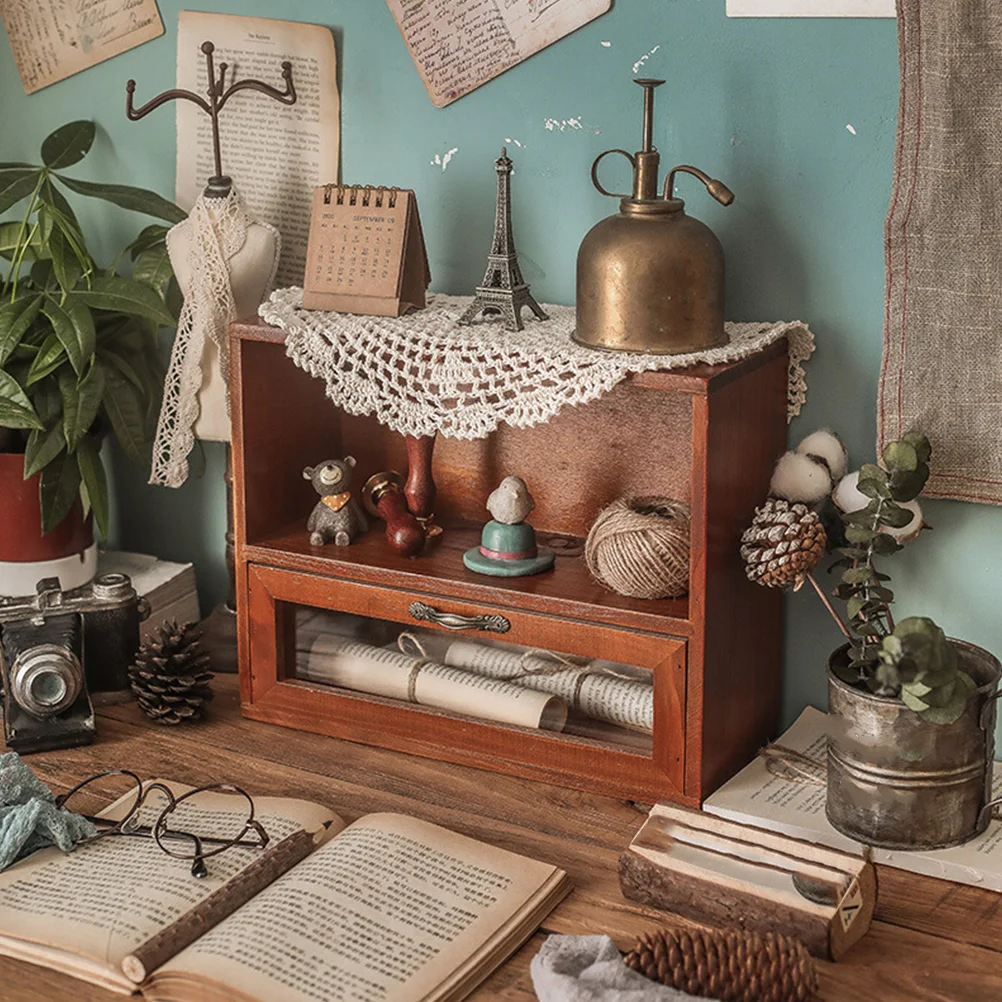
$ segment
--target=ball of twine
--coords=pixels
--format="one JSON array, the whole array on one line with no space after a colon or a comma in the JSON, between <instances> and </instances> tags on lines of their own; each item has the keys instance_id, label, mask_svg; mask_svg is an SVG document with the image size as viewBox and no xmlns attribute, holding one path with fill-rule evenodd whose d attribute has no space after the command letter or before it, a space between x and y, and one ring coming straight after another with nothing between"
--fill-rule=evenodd
<instances>
[{"instance_id":1,"label":"ball of twine","mask_svg":"<svg viewBox=\"0 0 1002 1002\"><path fill-rule=\"evenodd\" d=\"M650 599L678 597L688 592L690 536L690 509L687 504L665 497L620 498L600 512L589 533L585 548L585 558L589 571L600 584L624 596Z\"/></svg>"}]
</instances>

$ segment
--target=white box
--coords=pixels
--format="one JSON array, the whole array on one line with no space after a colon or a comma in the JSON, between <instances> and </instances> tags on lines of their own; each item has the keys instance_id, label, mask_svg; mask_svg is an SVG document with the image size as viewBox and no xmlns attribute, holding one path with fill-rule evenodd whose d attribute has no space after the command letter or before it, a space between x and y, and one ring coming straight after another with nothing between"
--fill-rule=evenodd
<instances>
[{"instance_id":1,"label":"white box","mask_svg":"<svg viewBox=\"0 0 1002 1002\"><path fill-rule=\"evenodd\" d=\"M895 0L727 0L727 16L732 17L896 17Z\"/></svg>"}]
</instances>

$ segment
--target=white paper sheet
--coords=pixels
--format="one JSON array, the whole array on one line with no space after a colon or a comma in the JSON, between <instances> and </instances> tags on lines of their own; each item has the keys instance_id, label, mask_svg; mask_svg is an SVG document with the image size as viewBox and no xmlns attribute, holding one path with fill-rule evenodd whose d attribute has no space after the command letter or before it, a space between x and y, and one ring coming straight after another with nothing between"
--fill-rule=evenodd
<instances>
[{"instance_id":1,"label":"white paper sheet","mask_svg":"<svg viewBox=\"0 0 1002 1002\"><path fill-rule=\"evenodd\" d=\"M298 661L296 674L299 678L486 719L520 726L560 731L566 723L567 706L560 698L390 649L377 647L332 634L324 634L314 640L309 656Z\"/></svg>"},{"instance_id":2,"label":"white paper sheet","mask_svg":"<svg viewBox=\"0 0 1002 1002\"><path fill-rule=\"evenodd\" d=\"M731 17L896 17L895 0L727 0L727 15Z\"/></svg>"},{"instance_id":3,"label":"white paper sheet","mask_svg":"<svg viewBox=\"0 0 1002 1002\"><path fill-rule=\"evenodd\" d=\"M707 799L702 807L707 813L855 854L862 854L863 847L834 829L825 817L825 788L780 777L769 771L764 758L759 756ZM983 834L962 846L925 852L873 849L873 861L913 872L1002 892L1002 821L993 820ZM788 731L778 739L778 744L822 761L825 754L827 714L808 706ZM992 795L1002 797L1002 766L996 762Z\"/></svg>"},{"instance_id":4,"label":"white paper sheet","mask_svg":"<svg viewBox=\"0 0 1002 1002\"><path fill-rule=\"evenodd\" d=\"M227 103L220 116L223 173L230 175L254 218L278 227L282 238L281 257L276 282L277 287L303 284L313 191L316 185L338 181L340 103L336 81L336 59L332 33L328 28L311 24L233 15L182 11L178 19L177 86L203 94L207 87L206 59L199 46L208 39L214 43L217 75L220 62L227 62L227 83L250 76L283 90L282 61L291 61L297 103L289 107L253 90L238 93ZM210 117L190 101L177 101L177 203L189 210L214 171Z\"/></svg>"}]
</instances>

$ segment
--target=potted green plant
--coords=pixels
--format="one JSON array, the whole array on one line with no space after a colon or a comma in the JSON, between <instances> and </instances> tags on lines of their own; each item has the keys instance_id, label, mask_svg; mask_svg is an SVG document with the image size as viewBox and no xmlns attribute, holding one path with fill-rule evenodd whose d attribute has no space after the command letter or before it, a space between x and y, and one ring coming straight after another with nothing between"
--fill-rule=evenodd
<instances>
[{"instance_id":1,"label":"potted green plant","mask_svg":"<svg viewBox=\"0 0 1002 1002\"><path fill-rule=\"evenodd\" d=\"M89 182L63 173L86 156L96 137L93 122L74 121L56 130L41 143L41 164L0 163L0 216L24 202L24 209L0 226L0 501L0 569L82 553L92 541L91 520L107 536L109 511L108 484L100 456L102 440L111 431L131 459L147 466L164 376L158 345L159 328L176 324L176 287L165 246L166 225L148 225L108 266L100 266L89 251L79 221L60 188L175 224L185 217L182 209L152 192L128 186ZM131 276L121 274L123 259L131 259Z\"/></svg>"},{"instance_id":2,"label":"potted green plant","mask_svg":"<svg viewBox=\"0 0 1002 1002\"><path fill-rule=\"evenodd\" d=\"M868 464L840 479L830 497L772 499L756 511L756 520L745 535L743 549L750 576L761 583L797 587L803 579L811 581L847 639L828 660L829 714L827 816L835 828L858 841L885 848L928 849L963 843L986 829L990 813L986 808L991 796L996 690L1000 675L1000 663L989 651L950 637L929 617L913 616L894 622L889 576L878 568L880 558L890 556L919 534L924 521L916 500L928 480L931 447L924 434L911 432L884 448L880 465ZM833 595L845 602L844 621L810 573L827 548L835 550L840 578ZM784 553L758 545L776 524L778 509L786 513ZM795 573L768 566L794 554ZM834 515L822 529L824 505ZM818 543L819 530L834 547Z\"/></svg>"}]
</instances>

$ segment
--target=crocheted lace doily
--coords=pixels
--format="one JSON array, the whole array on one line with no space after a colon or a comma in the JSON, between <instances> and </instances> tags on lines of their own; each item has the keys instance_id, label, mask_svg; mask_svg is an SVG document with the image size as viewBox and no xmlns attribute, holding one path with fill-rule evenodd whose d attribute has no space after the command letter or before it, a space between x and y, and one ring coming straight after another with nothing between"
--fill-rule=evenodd
<instances>
[{"instance_id":1,"label":"crocheted lace doily","mask_svg":"<svg viewBox=\"0 0 1002 1002\"><path fill-rule=\"evenodd\" d=\"M286 331L287 353L297 365L326 383L327 395L337 407L355 415L375 415L381 423L404 435L475 439L487 436L502 422L521 429L549 421L564 406L585 404L603 395L630 373L735 361L756 353L784 336L788 338L790 370L788 416L798 415L807 396L803 364L814 351L814 336L802 322L727 323L728 344L711 350L674 356L601 352L578 345L571 338L575 320L574 307L546 305L549 321L527 320L523 332L508 331L493 321L459 327L455 322L472 299L441 294L430 294L425 309L397 319L303 310L301 288L278 289L259 309L261 319Z\"/></svg>"},{"instance_id":2,"label":"crocheted lace doily","mask_svg":"<svg viewBox=\"0 0 1002 1002\"><path fill-rule=\"evenodd\" d=\"M150 483L179 488L188 476L188 456L194 444L194 428L199 416L198 393L203 381L202 364L203 351L207 338L216 345L221 372L229 373L228 326L237 317L228 263L245 245L248 229L254 222L234 187L224 198L211 198L200 195L186 220L176 226L190 228L192 249L190 287L183 303L164 386L163 399L153 450ZM279 232L268 224L262 224L272 231L278 246ZM267 286L273 285L278 254ZM228 379L225 403L229 412Z\"/></svg>"}]
</instances>

